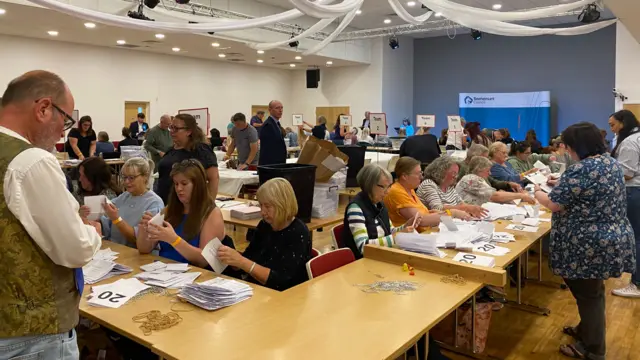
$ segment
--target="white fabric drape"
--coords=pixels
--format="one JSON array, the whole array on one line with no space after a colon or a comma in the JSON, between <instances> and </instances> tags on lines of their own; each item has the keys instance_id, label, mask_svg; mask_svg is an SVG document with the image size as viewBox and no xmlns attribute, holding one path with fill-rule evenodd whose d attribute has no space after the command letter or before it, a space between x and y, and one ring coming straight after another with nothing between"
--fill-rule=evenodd
<instances>
[{"instance_id":1,"label":"white fabric drape","mask_svg":"<svg viewBox=\"0 0 640 360\"><path fill-rule=\"evenodd\" d=\"M424 14L417 17L412 16L400 3L398 0L387 0L394 11L400 18L408 23L415 25L421 25L433 15L433 11L430 11Z\"/></svg>"},{"instance_id":2,"label":"white fabric drape","mask_svg":"<svg viewBox=\"0 0 640 360\"><path fill-rule=\"evenodd\" d=\"M291 42L303 39L316 33L322 30L332 23L336 18L332 18L330 19L322 19L307 30L296 36L292 38L284 40L279 42L265 43L254 43L248 45L257 50L269 50L281 46L285 45Z\"/></svg>"},{"instance_id":3,"label":"white fabric drape","mask_svg":"<svg viewBox=\"0 0 640 360\"><path fill-rule=\"evenodd\" d=\"M303 55L309 55L317 53L333 41L351 22L357 14L358 7L349 12L342 21L333 33L331 34L325 39L312 48L304 52L303 51Z\"/></svg>"},{"instance_id":4,"label":"white fabric drape","mask_svg":"<svg viewBox=\"0 0 640 360\"><path fill-rule=\"evenodd\" d=\"M363 0L343 0L339 4L324 5L321 3L315 2L311 2L307 0L289 0L294 6L306 15L317 18L330 18L343 15L361 6Z\"/></svg>"}]
</instances>

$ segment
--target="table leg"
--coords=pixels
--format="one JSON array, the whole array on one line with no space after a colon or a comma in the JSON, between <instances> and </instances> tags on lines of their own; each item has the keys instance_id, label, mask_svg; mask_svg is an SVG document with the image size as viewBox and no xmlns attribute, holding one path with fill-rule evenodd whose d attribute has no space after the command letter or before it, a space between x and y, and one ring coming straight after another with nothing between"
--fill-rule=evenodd
<instances>
[{"instance_id":1,"label":"table leg","mask_svg":"<svg viewBox=\"0 0 640 360\"><path fill-rule=\"evenodd\" d=\"M508 300L506 304L511 307L521 310L541 315L548 316L550 313L550 309L523 303L521 298L522 292L522 255L517 260L517 278L516 282L517 286L517 290L516 301Z\"/></svg>"},{"instance_id":2,"label":"table leg","mask_svg":"<svg viewBox=\"0 0 640 360\"><path fill-rule=\"evenodd\" d=\"M475 293L472 298L471 313L471 332L472 334L471 339L472 347L472 351L475 355L477 352L475 340L476 338L476 307L476 298Z\"/></svg>"}]
</instances>

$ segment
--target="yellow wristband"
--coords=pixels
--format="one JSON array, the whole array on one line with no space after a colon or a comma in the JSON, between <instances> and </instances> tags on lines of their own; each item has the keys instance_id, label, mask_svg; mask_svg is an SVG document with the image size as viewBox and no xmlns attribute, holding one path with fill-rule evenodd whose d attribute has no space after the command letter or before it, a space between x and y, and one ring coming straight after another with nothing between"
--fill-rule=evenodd
<instances>
[{"instance_id":1,"label":"yellow wristband","mask_svg":"<svg viewBox=\"0 0 640 360\"><path fill-rule=\"evenodd\" d=\"M124 220L120 217L117 218L117 219L113 221L113 224L116 225Z\"/></svg>"},{"instance_id":2,"label":"yellow wristband","mask_svg":"<svg viewBox=\"0 0 640 360\"><path fill-rule=\"evenodd\" d=\"M179 236L178 236L175 241L171 244L172 247L176 247L181 241L183 239Z\"/></svg>"},{"instance_id":3,"label":"yellow wristband","mask_svg":"<svg viewBox=\"0 0 640 360\"><path fill-rule=\"evenodd\" d=\"M446 209L445 212L447 215L452 216L452 214L450 210L448 209Z\"/></svg>"}]
</instances>

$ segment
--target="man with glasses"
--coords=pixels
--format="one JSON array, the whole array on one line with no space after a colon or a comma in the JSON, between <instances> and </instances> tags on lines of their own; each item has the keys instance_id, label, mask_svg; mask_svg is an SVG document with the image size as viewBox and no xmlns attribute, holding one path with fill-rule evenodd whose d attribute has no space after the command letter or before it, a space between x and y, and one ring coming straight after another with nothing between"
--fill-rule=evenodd
<instances>
[{"instance_id":1,"label":"man with glasses","mask_svg":"<svg viewBox=\"0 0 640 360\"><path fill-rule=\"evenodd\" d=\"M0 116L0 247L0 303L4 304L0 309L0 352L3 358L20 358L38 353L40 359L77 359L79 355L74 327L78 324L79 312L78 307L83 287L82 267L90 261L101 244L99 223L83 223L79 215L79 205L66 189L65 177L56 159L49 151L60 138L63 130L71 128L75 122L69 114L74 110L74 99L65 83L55 74L44 71L31 71L11 81L2 97L2 109Z\"/></svg>"}]
</instances>

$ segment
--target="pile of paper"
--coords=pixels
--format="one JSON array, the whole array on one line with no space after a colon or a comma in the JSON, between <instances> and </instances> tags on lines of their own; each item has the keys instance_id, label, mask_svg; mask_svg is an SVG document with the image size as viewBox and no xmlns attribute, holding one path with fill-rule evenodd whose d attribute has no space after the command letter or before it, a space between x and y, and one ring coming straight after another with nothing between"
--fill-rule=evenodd
<instances>
[{"instance_id":1,"label":"pile of paper","mask_svg":"<svg viewBox=\"0 0 640 360\"><path fill-rule=\"evenodd\" d=\"M192 304L207 310L216 310L225 307L230 306L248 299L253 295L252 288L248 285L234 280L230 280L218 277L204 282L186 285L180 292L178 296Z\"/></svg>"},{"instance_id":2,"label":"pile of paper","mask_svg":"<svg viewBox=\"0 0 640 360\"><path fill-rule=\"evenodd\" d=\"M504 232L493 232L491 240L493 241L491 242L504 243L515 242L516 240L514 235L510 233Z\"/></svg>"},{"instance_id":3,"label":"pile of paper","mask_svg":"<svg viewBox=\"0 0 640 360\"><path fill-rule=\"evenodd\" d=\"M128 279L121 279L113 283L104 285L94 286L90 287L92 292L89 296L88 304L94 306L113 308L118 308L140 292L149 288L150 286L140 283L136 278L130 278Z\"/></svg>"},{"instance_id":4,"label":"pile of paper","mask_svg":"<svg viewBox=\"0 0 640 360\"><path fill-rule=\"evenodd\" d=\"M155 261L155 262L148 264L140 266L140 270L151 272L165 271L172 272L186 272L189 268L189 264L185 263L173 263L167 264L160 261Z\"/></svg>"},{"instance_id":5,"label":"pile of paper","mask_svg":"<svg viewBox=\"0 0 640 360\"><path fill-rule=\"evenodd\" d=\"M83 273L85 284L92 284L108 278L132 272L132 269L124 265L116 263L110 260L93 259L83 267Z\"/></svg>"},{"instance_id":6,"label":"pile of paper","mask_svg":"<svg viewBox=\"0 0 640 360\"><path fill-rule=\"evenodd\" d=\"M167 264L157 261L152 263L140 266L140 268L145 271L137 274L133 277L140 279L146 283L144 284L166 288L177 289L191 283L202 274L199 272L185 272L189 269L189 265L185 263L175 263Z\"/></svg>"},{"instance_id":7,"label":"pile of paper","mask_svg":"<svg viewBox=\"0 0 640 360\"><path fill-rule=\"evenodd\" d=\"M437 249L437 243L439 234L427 234L405 233L398 233L395 237L396 244L403 250L425 254L442 258L446 256L446 254Z\"/></svg>"},{"instance_id":8,"label":"pile of paper","mask_svg":"<svg viewBox=\"0 0 640 360\"><path fill-rule=\"evenodd\" d=\"M237 218L242 220L246 220L257 219L261 217L261 211L260 207L244 205L245 206L236 206L230 209L230 213L231 217Z\"/></svg>"},{"instance_id":9,"label":"pile of paper","mask_svg":"<svg viewBox=\"0 0 640 360\"><path fill-rule=\"evenodd\" d=\"M102 249L97 251L94 255L92 260L101 260L112 261L116 259L119 253L113 251L109 248L105 248L107 249Z\"/></svg>"},{"instance_id":10,"label":"pile of paper","mask_svg":"<svg viewBox=\"0 0 640 360\"><path fill-rule=\"evenodd\" d=\"M488 210L489 213L484 220L492 221L500 219L509 219L515 215L525 215L527 214L526 210L522 208L515 205L500 204L489 202L482 205L484 209Z\"/></svg>"}]
</instances>

